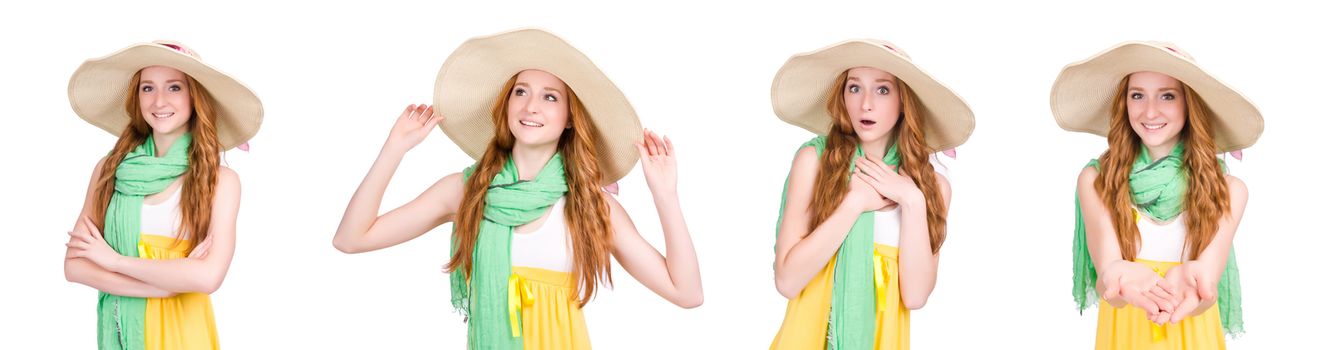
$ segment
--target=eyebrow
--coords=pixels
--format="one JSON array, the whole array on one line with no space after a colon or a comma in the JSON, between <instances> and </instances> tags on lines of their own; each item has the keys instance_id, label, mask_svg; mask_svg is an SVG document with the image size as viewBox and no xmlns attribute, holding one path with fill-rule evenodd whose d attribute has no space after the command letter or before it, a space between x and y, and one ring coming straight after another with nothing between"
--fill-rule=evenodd
<instances>
[{"instance_id":1,"label":"eyebrow","mask_svg":"<svg viewBox=\"0 0 1330 350\"><path fill-rule=\"evenodd\" d=\"M1146 91L1144 88L1133 86L1129 86L1127 91ZM1171 87L1166 87L1158 90L1161 91L1170 91L1175 92L1180 91L1180 89Z\"/></svg>"},{"instance_id":2,"label":"eyebrow","mask_svg":"<svg viewBox=\"0 0 1330 350\"><path fill-rule=\"evenodd\" d=\"M890 82L894 83L894 81L890 79L877 79L874 81L879 83L884 82ZM857 82L861 80L856 77L848 77L849 80L852 80Z\"/></svg>"},{"instance_id":3,"label":"eyebrow","mask_svg":"<svg viewBox=\"0 0 1330 350\"><path fill-rule=\"evenodd\" d=\"M179 83L183 83L186 81L179 79L170 79L172 80L167 80L166 83L174 83L172 82ZM153 83L153 81L151 80L144 80L140 79L140 84L149 83Z\"/></svg>"},{"instance_id":4,"label":"eyebrow","mask_svg":"<svg viewBox=\"0 0 1330 350\"><path fill-rule=\"evenodd\" d=\"M544 87L543 90L556 92L562 94L563 92L562 90L555 88L548 87ZM519 83L515 83L515 87L519 86L524 87L531 88L529 87L531 86L524 82L517 82Z\"/></svg>"}]
</instances>

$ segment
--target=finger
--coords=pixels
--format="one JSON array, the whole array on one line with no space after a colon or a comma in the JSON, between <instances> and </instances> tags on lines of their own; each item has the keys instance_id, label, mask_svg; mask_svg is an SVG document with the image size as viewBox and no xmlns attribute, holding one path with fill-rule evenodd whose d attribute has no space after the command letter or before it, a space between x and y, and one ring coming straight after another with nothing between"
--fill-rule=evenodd
<instances>
[{"instance_id":1,"label":"finger","mask_svg":"<svg viewBox=\"0 0 1330 350\"><path fill-rule=\"evenodd\" d=\"M674 147L671 140L666 136L663 139L667 156L673 156L674 154Z\"/></svg>"},{"instance_id":2,"label":"finger","mask_svg":"<svg viewBox=\"0 0 1330 350\"><path fill-rule=\"evenodd\" d=\"M888 171L879 166L880 161L875 161L867 157L862 157L859 168L864 170L867 173L875 178L880 179L886 179L888 175Z\"/></svg>"},{"instance_id":3,"label":"finger","mask_svg":"<svg viewBox=\"0 0 1330 350\"><path fill-rule=\"evenodd\" d=\"M97 227L93 222L90 217L84 215L85 224L85 228L86 226L88 232L93 236L99 239L101 238L101 234Z\"/></svg>"},{"instance_id":4,"label":"finger","mask_svg":"<svg viewBox=\"0 0 1330 350\"><path fill-rule=\"evenodd\" d=\"M644 141L634 142L634 146L638 149L640 159L643 161L643 165L644 167L649 159L648 154L645 144L644 146Z\"/></svg>"},{"instance_id":5,"label":"finger","mask_svg":"<svg viewBox=\"0 0 1330 350\"><path fill-rule=\"evenodd\" d=\"M1168 298L1159 296L1153 293L1147 292L1140 294L1142 295L1157 307L1160 312L1170 312L1174 309L1172 301Z\"/></svg>"},{"instance_id":6,"label":"finger","mask_svg":"<svg viewBox=\"0 0 1330 350\"><path fill-rule=\"evenodd\" d=\"M649 154L653 156L660 154L654 133L646 129L646 135L645 139L647 142Z\"/></svg>"},{"instance_id":7,"label":"finger","mask_svg":"<svg viewBox=\"0 0 1330 350\"><path fill-rule=\"evenodd\" d=\"M416 108L416 104L411 104L406 107L406 108L401 114L399 117L399 121L401 119L405 119L410 117L412 111Z\"/></svg>"},{"instance_id":8,"label":"finger","mask_svg":"<svg viewBox=\"0 0 1330 350\"><path fill-rule=\"evenodd\" d=\"M430 106L425 104L420 104L415 111L414 120L422 123L426 121L427 116L426 111L430 109Z\"/></svg>"},{"instance_id":9,"label":"finger","mask_svg":"<svg viewBox=\"0 0 1330 350\"><path fill-rule=\"evenodd\" d=\"M1170 310L1175 309L1178 304L1179 304L1180 300L1179 296L1174 294L1168 293L1165 289L1160 286L1157 286L1149 291L1152 295L1158 298L1165 300Z\"/></svg>"},{"instance_id":10,"label":"finger","mask_svg":"<svg viewBox=\"0 0 1330 350\"><path fill-rule=\"evenodd\" d=\"M1102 297L1106 299L1110 299L1117 298L1121 297L1120 290L1116 281L1111 281L1108 283L1106 283L1104 295Z\"/></svg>"},{"instance_id":11,"label":"finger","mask_svg":"<svg viewBox=\"0 0 1330 350\"><path fill-rule=\"evenodd\" d=\"M1187 297L1185 297L1173 314L1169 321L1175 323L1179 322L1187 317L1197 308L1199 301L1195 295L1193 293Z\"/></svg>"},{"instance_id":12,"label":"finger","mask_svg":"<svg viewBox=\"0 0 1330 350\"><path fill-rule=\"evenodd\" d=\"M443 116L437 112L435 112L432 107L429 108L429 112L431 116L427 121L425 125L429 128L433 128L438 126L443 120Z\"/></svg>"}]
</instances>

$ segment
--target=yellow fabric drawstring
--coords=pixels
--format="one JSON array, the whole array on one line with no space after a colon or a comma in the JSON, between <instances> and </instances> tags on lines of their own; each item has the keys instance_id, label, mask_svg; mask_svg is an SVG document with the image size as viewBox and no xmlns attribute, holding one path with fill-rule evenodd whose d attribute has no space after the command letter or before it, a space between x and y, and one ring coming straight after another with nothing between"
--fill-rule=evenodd
<instances>
[{"instance_id":1,"label":"yellow fabric drawstring","mask_svg":"<svg viewBox=\"0 0 1330 350\"><path fill-rule=\"evenodd\" d=\"M521 336L521 325L519 319L522 306L531 306L534 302L534 293L530 290L531 286L520 276L514 273L510 277L508 283L508 305L510 324L513 338Z\"/></svg>"},{"instance_id":2,"label":"yellow fabric drawstring","mask_svg":"<svg viewBox=\"0 0 1330 350\"><path fill-rule=\"evenodd\" d=\"M1151 322L1151 330L1153 341L1157 342L1163 340L1166 336L1166 330L1165 326ZM1159 266L1156 265L1151 267L1151 269L1162 277L1165 275L1165 271L1161 271ZM1138 215L1138 221L1139 219L1139 213Z\"/></svg>"},{"instance_id":3,"label":"yellow fabric drawstring","mask_svg":"<svg viewBox=\"0 0 1330 350\"><path fill-rule=\"evenodd\" d=\"M888 273L886 270L886 257L876 250L874 252L874 274L876 301L876 309L879 313L885 310L887 297L886 295L887 289Z\"/></svg>"}]
</instances>

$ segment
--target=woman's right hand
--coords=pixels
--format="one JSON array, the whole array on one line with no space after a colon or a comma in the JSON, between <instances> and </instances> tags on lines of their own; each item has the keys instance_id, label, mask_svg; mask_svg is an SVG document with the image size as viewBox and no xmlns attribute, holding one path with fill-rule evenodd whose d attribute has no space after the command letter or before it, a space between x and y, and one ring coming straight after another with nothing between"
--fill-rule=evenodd
<instances>
[{"instance_id":1,"label":"woman's right hand","mask_svg":"<svg viewBox=\"0 0 1330 350\"><path fill-rule=\"evenodd\" d=\"M1158 324L1168 323L1177 306L1179 292L1172 284L1146 265L1124 260L1119 260L1106 265L1100 277L1105 289L1103 297L1112 304L1116 301L1124 302L1143 309L1146 313L1149 320Z\"/></svg>"},{"instance_id":2,"label":"woman's right hand","mask_svg":"<svg viewBox=\"0 0 1330 350\"><path fill-rule=\"evenodd\" d=\"M432 106L423 104L418 105L412 104L407 107L398 118L392 129L384 147L396 151L405 152L416 146L426 138L433 129L442 121L443 117L435 114Z\"/></svg>"},{"instance_id":3,"label":"woman's right hand","mask_svg":"<svg viewBox=\"0 0 1330 350\"><path fill-rule=\"evenodd\" d=\"M889 205L895 203L890 200L882 196L874 187L858 176L852 176L850 180L850 188L845 198L846 203L856 208L861 212L865 212L876 211Z\"/></svg>"}]
</instances>

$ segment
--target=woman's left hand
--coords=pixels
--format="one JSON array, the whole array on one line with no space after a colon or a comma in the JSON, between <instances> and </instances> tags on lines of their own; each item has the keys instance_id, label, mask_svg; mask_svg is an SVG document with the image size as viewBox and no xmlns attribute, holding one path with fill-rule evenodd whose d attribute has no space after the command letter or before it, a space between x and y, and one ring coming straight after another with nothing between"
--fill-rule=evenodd
<instances>
[{"instance_id":1,"label":"woman's left hand","mask_svg":"<svg viewBox=\"0 0 1330 350\"><path fill-rule=\"evenodd\" d=\"M638 149L641 161L641 165L647 184L653 195L670 194L675 194L677 183L677 171L674 148L672 143L667 137L663 137L652 132L644 129L643 134L643 141L635 144Z\"/></svg>"},{"instance_id":2,"label":"woman's left hand","mask_svg":"<svg viewBox=\"0 0 1330 350\"><path fill-rule=\"evenodd\" d=\"M922 193L910 177L899 174L879 160L866 157L859 157L855 160L856 168L854 176L861 178L885 198L898 203L922 203L923 197Z\"/></svg>"},{"instance_id":3,"label":"woman's left hand","mask_svg":"<svg viewBox=\"0 0 1330 350\"><path fill-rule=\"evenodd\" d=\"M70 258L84 258L108 270L115 271L112 265L123 256L117 252L105 241L100 232L90 218L84 217L76 227L74 231L70 231L69 234L73 239L65 245L71 249Z\"/></svg>"},{"instance_id":4,"label":"woman's left hand","mask_svg":"<svg viewBox=\"0 0 1330 350\"><path fill-rule=\"evenodd\" d=\"M1171 268L1166 272L1165 279L1171 281L1181 292L1178 308L1172 316L1169 322L1176 323L1188 317L1195 316L1209 309L1216 302L1217 282L1212 276L1214 275L1204 264L1198 261L1188 261Z\"/></svg>"}]
</instances>

